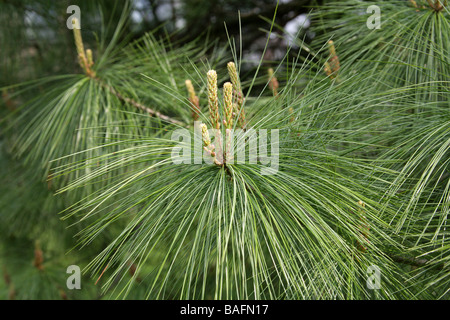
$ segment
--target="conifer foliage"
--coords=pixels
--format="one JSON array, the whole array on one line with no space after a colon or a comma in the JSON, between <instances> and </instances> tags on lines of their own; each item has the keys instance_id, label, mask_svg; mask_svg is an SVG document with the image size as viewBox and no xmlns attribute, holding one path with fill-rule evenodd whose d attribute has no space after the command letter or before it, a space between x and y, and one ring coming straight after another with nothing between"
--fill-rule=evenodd
<instances>
[{"instance_id":1,"label":"conifer foliage","mask_svg":"<svg viewBox=\"0 0 450 320\"><path fill-rule=\"evenodd\" d=\"M450 284L450 248L448 222L450 211L450 8L447 0L421 0L376 1L381 13L379 29L367 26L369 2L359 0L330 1L314 9L309 17L315 37L310 44L298 36L281 61L264 61L264 51L255 69L248 69L235 45L240 34L230 35L228 46L203 37L179 44L150 32L134 40L126 35L131 5L127 1L115 26L104 23L103 32L93 40L83 27L65 31L72 42L72 66L66 70L2 84L0 148L0 254L0 263L4 281L0 283L0 299L448 299ZM69 266L80 266L82 289L72 289L67 283ZM277 27L274 16L260 19L267 29L267 47ZM0 6L19 15L20 9L7 3ZM15 70L12 63L3 70Z\"/></svg>"}]
</instances>

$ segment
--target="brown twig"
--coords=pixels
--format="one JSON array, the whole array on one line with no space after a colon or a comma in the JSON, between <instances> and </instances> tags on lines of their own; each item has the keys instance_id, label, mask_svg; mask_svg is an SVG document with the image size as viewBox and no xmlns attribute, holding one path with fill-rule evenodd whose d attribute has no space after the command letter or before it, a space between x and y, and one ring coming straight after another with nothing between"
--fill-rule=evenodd
<instances>
[{"instance_id":1,"label":"brown twig","mask_svg":"<svg viewBox=\"0 0 450 320\"><path fill-rule=\"evenodd\" d=\"M427 265L432 266L436 269L441 270L445 269L445 265L444 263L440 263L433 265L431 264L429 260L422 258L416 258L400 256L398 255L388 254L389 257L395 262L404 264L416 267L423 267Z\"/></svg>"},{"instance_id":2,"label":"brown twig","mask_svg":"<svg viewBox=\"0 0 450 320\"><path fill-rule=\"evenodd\" d=\"M101 85L107 89L120 100L133 106L149 114L149 115L157 117L163 120L177 125L184 126L184 123L161 113L146 106L132 99L123 96L112 87L110 85L106 84L99 79L100 78L95 78Z\"/></svg>"}]
</instances>

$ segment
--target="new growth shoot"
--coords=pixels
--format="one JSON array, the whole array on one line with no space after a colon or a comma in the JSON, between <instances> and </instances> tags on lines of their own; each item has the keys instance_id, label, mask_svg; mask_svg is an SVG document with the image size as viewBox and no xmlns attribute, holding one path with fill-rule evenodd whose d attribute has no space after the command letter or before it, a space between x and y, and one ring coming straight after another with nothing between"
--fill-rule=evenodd
<instances>
[{"instance_id":1,"label":"new growth shoot","mask_svg":"<svg viewBox=\"0 0 450 320\"><path fill-rule=\"evenodd\" d=\"M77 50L79 64L87 76L94 78L96 74L92 69L94 64L92 50L88 49L85 51L83 42L80 29L73 27L76 48ZM74 26L78 24L78 20L76 18L72 18L72 23Z\"/></svg>"}]
</instances>

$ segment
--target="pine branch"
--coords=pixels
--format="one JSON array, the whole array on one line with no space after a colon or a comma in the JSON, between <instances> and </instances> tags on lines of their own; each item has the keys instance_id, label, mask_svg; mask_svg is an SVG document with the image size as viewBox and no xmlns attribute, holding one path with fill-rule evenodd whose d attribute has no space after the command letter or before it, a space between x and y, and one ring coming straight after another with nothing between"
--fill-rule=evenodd
<instances>
[{"instance_id":1,"label":"pine branch","mask_svg":"<svg viewBox=\"0 0 450 320\"><path fill-rule=\"evenodd\" d=\"M177 125L183 126L186 125L182 122L172 118L159 112L132 99L125 97L114 89L113 87L105 83L100 79L99 78L95 78L102 86L108 90L119 99L124 102L130 104L139 109L149 114L149 115L157 117L163 120Z\"/></svg>"},{"instance_id":2,"label":"pine branch","mask_svg":"<svg viewBox=\"0 0 450 320\"><path fill-rule=\"evenodd\" d=\"M92 67L94 64L92 50L85 50L81 32L79 28L74 27L74 38L77 50L78 55L79 63L85 74L90 78L94 79L99 82L101 86L105 88L122 101L132 105L137 108L142 110L153 116L155 116L165 121L175 124L179 125L183 125L183 123L150 108L132 99L123 96L112 87L104 82L96 76L96 73ZM74 26L80 23L75 19L76 18L72 19L72 23Z\"/></svg>"},{"instance_id":3,"label":"pine branch","mask_svg":"<svg viewBox=\"0 0 450 320\"><path fill-rule=\"evenodd\" d=\"M389 257L395 262L408 265L415 267L423 267L429 265L431 266L430 261L430 260L422 258L423 259L418 259L410 257L406 257L397 255L388 254ZM441 263L433 266L433 268L438 270L442 270L445 268L445 264Z\"/></svg>"}]
</instances>

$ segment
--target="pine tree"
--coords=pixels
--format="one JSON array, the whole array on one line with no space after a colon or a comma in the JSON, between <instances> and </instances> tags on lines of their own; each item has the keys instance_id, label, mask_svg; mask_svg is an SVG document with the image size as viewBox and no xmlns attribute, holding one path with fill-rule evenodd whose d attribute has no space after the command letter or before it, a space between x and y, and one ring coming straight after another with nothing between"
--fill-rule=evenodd
<instances>
[{"instance_id":1,"label":"pine tree","mask_svg":"<svg viewBox=\"0 0 450 320\"><path fill-rule=\"evenodd\" d=\"M130 3L118 8L122 13L115 26L91 42L85 28L66 30L71 42L73 62L63 71L28 69L41 75L28 82L23 75L1 88L1 169L0 260L4 281L0 283L0 296L7 299L448 299L449 278L447 217L450 211L449 154L450 23L447 1L377 1L382 13L380 30L366 27L368 2L356 0L329 2L315 9L310 17L316 37L310 45L297 36L296 42L276 64L264 60L264 54L252 73L246 72L235 43L235 35L230 35L228 47L207 38L178 43L149 32L134 40L127 36ZM83 268L82 290L70 290L66 284L70 264ZM369 271L381 271L382 281L376 289L368 285ZM266 49L275 29L276 10L268 21ZM20 12L10 4L0 4L12 12ZM17 70L14 63L4 69Z\"/></svg>"}]
</instances>

